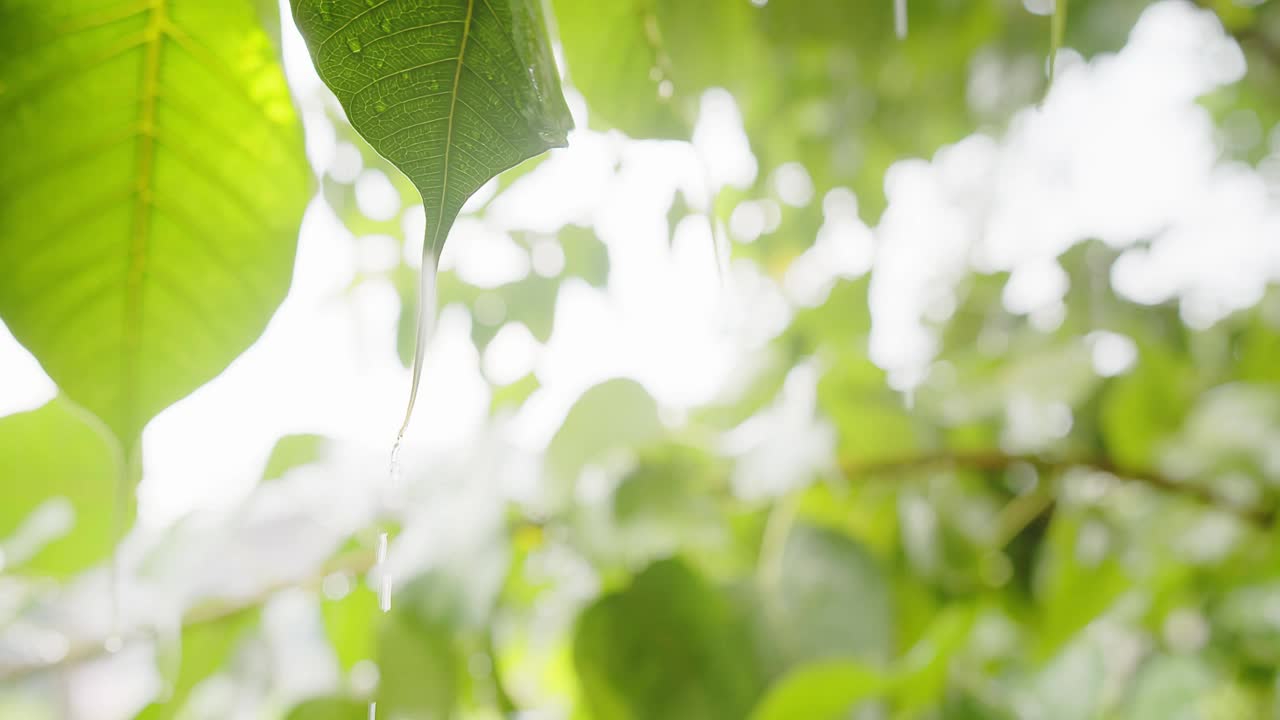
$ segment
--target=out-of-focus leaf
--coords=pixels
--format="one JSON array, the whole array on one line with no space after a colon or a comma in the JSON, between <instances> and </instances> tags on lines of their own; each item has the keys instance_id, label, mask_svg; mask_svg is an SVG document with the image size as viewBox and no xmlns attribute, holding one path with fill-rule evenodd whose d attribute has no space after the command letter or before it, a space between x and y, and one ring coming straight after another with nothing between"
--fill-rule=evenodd
<instances>
[{"instance_id":1,"label":"out-of-focus leaf","mask_svg":"<svg viewBox=\"0 0 1280 720\"><path fill-rule=\"evenodd\" d=\"M0 418L0 537L4 570L66 578L108 556L114 544L112 518L124 478L118 477L119 452L110 436L96 419L64 398L56 398L39 409ZM118 521L125 528L131 519L125 516ZM132 502L124 510L132 515Z\"/></svg>"},{"instance_id":2,"label":"out-of-focus leaf","mask_svg":"<svg viewBox=\"0 0 1280 720\"><path fill-rule=\"evenodd\" d=\"M1077 513L1060 512L1054 515L1049 529L1036 579L1036 589L1042 608L1040 617L1039 650L1046 655L1055 652L1078 632L1110 607L1119 596L1131 586L1131 581L1109 544L1107 529L1096 521L1088 521Z\"/></svg>"},{"instance_id":3,"label":"out-of-focus leaf","mask_svg":"<svg viewBox=\"0 0 1280 720\"><path fill-rule=\"evenodd\" d=\"M278 439L268 458L262 477L264 481L274 480L284 476L290 470L317 462L321 458L327 439L320 435L305 433L286 435Z\"/></svg>"},{"instance_id":4,"label":"out-of-focus leaf","mask_svg":"<svg viewBox=\"0 0 1280 720\"><path fill-rule=\"evenodd\" d=\"M1151 659L1143 667L1137 678L1132 697L1122 716L1129 720L1199 720L1205 716L1202 710L1207 695L1215 684L1213 674L1203 661L1194 656L1168 656L1162 655Z\"/></svg>"},{"instance_id":5,"label":"out-of-focus leaf","mask_svg":"<svg viewBox=\"0 0 1280 720\"><path fill-rule=\"evenodd\" d=\"M760 62L751 5L730 0L704 0L700 2L623 0L601 4L588 0L557 0L553 1L571 82L584 94L592 110L603 118L602 127L615 127L637 138L689 139L698 108L697 102L702 92L711 86L733 86L733 77L743 77Z\"/></svg>"},{"instance_id":6,"label":"out-of-focus leaf","mask_svg":"<svg viewBox=\"0 0 1280 720\"><path fill-rule=\"evenodd\" d=\"M751 713L751 720L793 720L799 718L810 720L842 720L848 717L851 708L858 703L874 698L883 693L891 686L890 680L883 671L857 663L841 661L829 661L799 668L775 683L761 702Z\"/></svg>"},{"instance_id":7,"label":"out-of-focus leaf","mask_svg":"<svg viewBox=\"0 0 1280 720\"><path fill-rule=\"evenodd\" d=\"M415 720L441 720L454 716L460 692L460 683L466 668L447 627L410 613L396 611L384 616L377 633L379 678L377 700L379 713L391 718L403 717Z\"/></svg>"},{"instance_id":8,"label":"out-of-focus leaf","mask_svg":"<svg viewBox=\"0 0 1280 720\"><path fill-rule=\"evenodd\" d=\"M736 720L746 716L760 689L760 679L744 629L730 607L716 591L684 564L673 559L656 563L637 576L629 588L597 600L580 617L574 639L574 661L592 718L601 720L664 718L670 720Z\"/></svg>"},{"instance_id":9,"label":"out-of-focus leaf","mask_svg":"<svg viewBox=\"0 0 1280 720\"><path fill-rule=\"evenodd\" d=\"M177 674L167 692L159 699L149 705L137 716L135 720L167 720L178 716L196 686L222 667L247 632L257 626L260 614L260 609L255 607L236 612L211 622L204 622L188 626L182 631L180 643L181 651Z\"/></svg>"},{"instance_id":10,"label":"out-of-focus leaf","mask_svg":"<svg viewBox=\"0 0 1280 720\"><path fill-rule=\"evenodd\" d=\"M357 663L363 660L373 660L376 656L375 632L381 613L376 593L357 579L347 579L353 585L347 594L337 599L324 599L321 603L321 615L326 634L341 667L348 671Z\"/></svg>"},{"instance_id":11,"label":"out-of-focus leaf","mask_svg":"<svg viewBox=\"0 0 1280 720\"><path fill-rule=\"evenodd\" d=\"M292 709L285 720L368 720L368 704L354 700L342 698L322 698L305 701Z\"/></svg>"},{"instance_id":12,"label":"out-of-focus leaf","mask_svg":"<svg viewBox=\"0 0 1280 720\"><path fill-rule=\"evenodd\" d=\"M490 408L494 413L504 409L518 409L540 385L535 373L529 373L518 380L503 386L494 386Z\"/></svg>"},{"instance_id":13,"label":"out-of-focus leaf","mask_svg":"<svg viewBox=\"0 0 1280 720\"><path fill-rule=\"evenodd\" d=\"M883 570L863 546L848 537L829 530L798 523L789 533L775 578L765 577L761 603L762 619L784 661L789 664L829 658L855 659L872 664L889 660L893 646L893 616L888 585Z\"/></svg>"},{"instance_id":14,"label":"out-of-focus leaf","mask_svg":"<svg viewBox=\"0 0 1280 720\"><path fill-rule=\"evenodd\" d=\"M302 135L275 51L252 2L119 4L22 0L0 8L0 41L8 49L0 66L0 146L7 148L0 186L0 317L67 395L101 418L131 452L148 419L219 373L262 332L290 284L298 224L312 184L302 145Z\"/></svg>"},{"instance_id":15,"label":"out-of-focus leaf","mask_svg":"<svg viewBox=\"0 0 1280 720\"><path fill-rule=\"evenodd\" d=\"M621 448L634 449L659 437L662 431L655 401L641 385L630 379L612 379L590 388L578 399L551 441L547 451L547 463L554 473L567 480L574 480L585 465L600 459L608 451Z\"/></svg>"},{"instance_id":16,"label":"out-of-focus leaf","mask_svg":"<svg viewBox=\"0 0 1280 720\"><path fill-rule=\"evenodd\" d=\"M1104 442L1111 457L1122 468L1142 469L1155 467L1163 444L1181 426L1186 415L1194 403L1197 380L1194 368L1167 348L1154 344L1139 345L1139 361L1127 374L1114 380L1106 390L1100 410L1101 425Z\"/></svg>"},{"instance_id":17,"label":"out-of-focus leaf","mask_svg":"<svg viewBox=\"0 0 1280 720\"><path fill-rule=\"evenodd\" d=\"M575 225L563 227L557 237L565 258L563 277L580 277L594 287L603 287L607 282L610 270L610 262L607 248L590 229Z\"/></svg>"}]
</instances>

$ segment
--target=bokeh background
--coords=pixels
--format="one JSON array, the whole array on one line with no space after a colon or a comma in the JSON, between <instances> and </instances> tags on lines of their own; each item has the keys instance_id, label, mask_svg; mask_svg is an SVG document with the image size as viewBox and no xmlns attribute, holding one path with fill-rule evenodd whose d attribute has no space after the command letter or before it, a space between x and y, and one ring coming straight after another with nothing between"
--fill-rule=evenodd
<instances>
[{"instance_id":1,"label":"bokeh background","mask_svg":"<svg viewBox=\"0 0 1280 720\"><path fill-rule=\"evenodd\" d=\"M1051 88L1046 79L1052 0L911 0L906 38L896 37L892 2L741 1L750 25L724 26L697 2L661 29L669 56L637 85L609 76L610 45L581 40L603 32L578 0L555 0L567 97L577 125L568 146L499 176L470 201L441 255L440 316L397 480L388 459L407 396L424 215L415 191L359 139L319 80L286 11L282 55L319 189L303 220L292 288L262 337L223 373L146 426L136 518L109 565L115 491L94 439L30 354L0 331L0 424L9 445L82 463L84 492L18 505L32 479L1 466L0 556L0 718L359 718L378 687L401 718L908 718L1058 720L1280 717L1280 543L1273 526L1280 476L1280 6L1264 0L1072 0ZM379 530L390 530L391 614L377 611L374 558ZM24 414L51 402L65 411L34 423Z\"/></svg>"}]
</instances>

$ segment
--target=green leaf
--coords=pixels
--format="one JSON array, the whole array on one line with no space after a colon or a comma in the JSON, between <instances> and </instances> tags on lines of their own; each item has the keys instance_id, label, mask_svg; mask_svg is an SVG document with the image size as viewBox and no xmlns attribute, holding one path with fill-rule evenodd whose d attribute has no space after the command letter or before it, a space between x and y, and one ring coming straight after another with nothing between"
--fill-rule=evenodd
<instances>
[{"instance_id":1,"label":"green leaf","mask_svg":"<svg viewBox=\"0 0 1280 720\"><path fill-rule=\"evenodd\" d=\"M336 599L325 599L321 604L321 617L326 634L342 669L348 671L357 663L363 660L373 660L376 656L375 630L381 612L376 594L357 578L351 578L352 587L346 595Z\"/></svg>"},{"instance_id":2,"label":"green leaf","mask_svg":"<svg viewBox=\"0 0 1280 720\"><path fill-rule=\"evenodd\" d=\"M171 684L167 696L151 703L136 716L136 720L166 720L177 716L198 684L218 670L230 656L246 633L257 625L261 609L254 607L236 612L213 621L197 623L184 628L181 635L180 657L176 675Z\"/></svg>"},{"instance_id":3,"label":"green leaf","mask_svg":"<svg viewBox=\"0 0 1280 720\"><path fill-rule=\"evenodd\" d=\"M359 701L342 698L320 698L306 701L294 707L286 717L286 720L368 720L368 704Z\"/></svg>"},{"instance_id":4,"label":"green leaf","mask_svg":"<svg viewBox=\"0 0 1280 720\"><path fill-rule=\"evenodd\" d=\"M1111 607L1124 591L1131 587L1131 582L1123 566L1106 545L1104 525L1091 524L1078 513L1061 512L1054 515L1048 533L1041 564L1037 571L1037 591L1041 604L1039 650L1043 657L1054 653L1083 628Z\"/></svg>"},{"instance_id":5,"label":"green leaf","mask_svg":"<svg viewBox=\"0 0 1280 720\"><path fill-rule=\"evenodd\" d=\"M550 148L565 146L572 121L562 95L539 0L455 0L427 4L403 0L292 0L293 14L322 80L336 94L352 127L414 184L423 199L426 220L423 273L433 274L446 236L466 200L492 177ZM406 430L418 390L423 352L431 318L419 314L410 400L400 435ZM422 292L434 292L426 281Z\"/></svg>"},{"instance_id":6,"label":"green leaf","mask_svg":"<svg viewBox=\"0 0 1280 720\"><path fill-rule=\"evenodd\" d=\"M799 523L789 534L775 576L767 568L761 593L764 619L778 648L787 664L822 658L847 658L873 663L887 661L892 651L892 613L887 579L876 561L862 545L846 535Z\"/></svg>"},{"instance_id":7,"label":"green leaf","mask_svg":"<svg viewBox=\"0 0 1280 720\"><path fill-rule=\"evenodd\" d=\"M1121 469L1146 469L1156 467L1159 454L1170 438L1181 426L1196 397L1197 373L1184 357L1176 355L1170 348L1156 344L1139 345L1139 360L1126 375L1114 380L1105 392L1100 409L1100 423L1107 451Z\"/></svg>"},{"instance_id":8,"label":"green leaf","mask_svg":"<svg viewBox=\"0 0 1280 720\"><path fill-rule=\"evenodd\" d=\"M405 612L393 612L383 618L377 634L378 648L379 683L377 695L379 716L412 718L416 720L442 720L453 716L459 693L459 684L465 671L462 660L449 632L445 626Z\"/></svg>"},{"instance_id":9,"label":"green leaf","mask_svg":"<svg viewBox=\"0 0 1280 720\"><path fill-rule=\"evenodd\" d=\"M262 477L265 482L282 477L290 470L317 462L321 458L327 439L320 435L303 433L286 435L277 440L267 461Z\"/></svg>"},{"instance_id":10,"label":"green leaf","mask_svg":"<svg viewBox=\"0 0 1280 720\"><path fill-rule=\"evenodd\" d=\"M746 715L756 697L760 680L747 636L728 603L689 567L674 559L654 563L637 577L628 589L600 598L580 616L574 640L574 663L594 720L646 720L653 717L668 720L738 720Z\"/></svg>"},{"instance_id":11,"label":"green leaf","mask_svg":"<svg viewBox=\"0 0 1280 720\"><path fill-rule=\"evenodd\" d=\"M588 389L575 403L549 445L546 455L548 466L556 476L566 481L574 481L585 465L600 460L607 451L619 448L637 448L660 437L662 430L655 401L639 383L628 379L612 379Z\"/></svg>"},{"instance_id":12,"label":"green leaf","mask_svg":"<svg viewBox=\"0 0 1280 720\"><path fill-rule=\"evenodd\" d=\"M740 91L771 78L763 64L753 15L759 12L748 3L731 0L619 0L603 3L587 0L553 0L571 82L584 95L593 113L598 113L605 121L598 126L617 128L632 136L650 138L689 139L701 95L708 88L718 86Z\"/></svg>"},{"instance_id":13,"label":"green leaf","mask_svg":"<svg viewBox=\"0 0 1280 720\"><path fill-rule=\"evenodd\" d=\"M14 0L0 8L0 144L7 152L0 174L0 316L64 392L101 418L129 450L152 415L218 374L260 334L290 285L298 224L312 187L300 129L272 42L262 30L254 3L242 0L213 4L164 2L104 4L87 1Z\"/></svg>"},{"instance_id":14,"label":"green leaf","mask_svg":"<svg viewBox=\"0 0 1280 720\"><path fill-rule=\"evenodd\" d=\"M100 423L86 412L63 398L57 398L39 409L0 418L0 504L0 538L6 541L0 548L0 570L64 577L86 568L108 556L116 540L112 515L117 509L118 469L121 465L118 449ZM13 537L16 532L36 545L29 550L18 546L26 544L23 537ZM119 518L120 527L125 527L130 518ZM71 523L58 532L66 519Z\"/></svg>"},{"instance_id":15,"label":"green leaf","mask_svg":"<svg viewBox=\"0 0 1280 720\"><path fill-rule=\"evenodd\" d=\"M849 711L855 704L883 694L892 684L883 672L857 663L836 661L805 666L794 671L775 684L750 716L751 720L792 720L799 717L808 720L843 720L849 716Z\"/></svg>"},{"instance_id":16,"label":"green leaf","mask_svg":"<svg viewBox=\"0 0 1280 720\"><path fill-rule=\"evenodd\" d=\"M1151 659L1143 667L1137 679L1133 694L1124 717L1133 720L1199 720L1205 716L1201 710L1204 701L1216 684L1213 674L1204 661L1192 656L1168 656L1162 655Z\"/></svg>"}]
</instances>

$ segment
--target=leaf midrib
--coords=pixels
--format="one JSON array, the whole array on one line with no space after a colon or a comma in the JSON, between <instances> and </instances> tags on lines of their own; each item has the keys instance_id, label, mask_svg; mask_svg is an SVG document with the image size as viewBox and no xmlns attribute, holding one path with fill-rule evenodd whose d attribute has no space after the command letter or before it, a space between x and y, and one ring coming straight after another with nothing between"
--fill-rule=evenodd
<instances>
[{"instance_id":1,"label":"leaf midrib","mask_svg":"<svg viewBox=\"0 0 1280 720\"><path fill-rule=\"evenodd\" d=\"M125 288L123 339L125 350L122 356L121 404L124 427L129 434L141 429L135 427L136 358L141 348L143 285L146 273L151 231L151 208L154 183L157 97L159 93L161 51L167 22L167 0L154 0L150 8L145 36L146 54L141 72L138 133L139 137L135 171L137 190L135 197ZM135 438L127 438L126 443L133 443Z\"/></svg>"},{"instance_id":2,"label":"leaf midrib","mask_svg":"<svg viewBox=\"0 0 1280 720\"><path fill-rule=\"evenodd\" d=\"M431 240L433 258L436 254L443 218L448 209L446 203L449 184L450 157L453 143L453 128L459 93L460 80L473 16L474 0L468 0L452 88L445 137L439 208L437 219Z\"/></svg>"}]
</instances>

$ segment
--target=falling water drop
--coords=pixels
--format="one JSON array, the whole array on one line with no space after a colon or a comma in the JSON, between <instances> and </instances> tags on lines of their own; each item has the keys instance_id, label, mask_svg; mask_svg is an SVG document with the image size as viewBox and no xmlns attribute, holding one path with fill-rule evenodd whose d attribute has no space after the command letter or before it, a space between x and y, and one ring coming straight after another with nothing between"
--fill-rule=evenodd
<instances>
[{"instance_id":1,"label":"falling water drop","mask_svg":"<svg viewBox=\"0 0 1280 720\"><path fill-rule=\"evenodd\" d=\"M359 53L363 47L360 42L355 36L351 36L347 38L347 44L350 50L355 53Z\"/></svg>"},{"instance_id":2,"label":"falling water drop","mask_svg":"<svg viewBox=\"0 0 1280 720\"><path fill-rule=\"evenodd\" d=\"M384 532L379 535L377 551L377 574L379 579L378 598L380 608L384 613L390 611L391 595L391 588L390 575L386 565L386 561L388 542L388 534Z\"/></svg>"},{"instance_id":3,"label":"falling water drop","mask_svg":"<svg viewBox=\"0 0 1280 720\"><path fill-rule=\"evenodd\" d=\"M370 701L369 707L368 720L376 720L376 701Z\"/></svg>"},{"instance_id":4,"label":"falling water drop","mask_svg":"<svg viewBox=\"0 0 1280 720\"><path fill-rule=\"evenodd\" d=\"M113 633L104 640L103 645L104 650L109 654L114 654L120 651L123 647L123 639L118 633Z\"/></svg>"},{"instance_id":5,"label":"falling water drop","mask_svg":"<svg viewBox=\"0 0 1280 720\"><path fill-rule=\"evenodd\" d=\"M899 39L905 39L908 31L907 16L907 0L894 0L895 6L895 30Z\"/></svg>"}]
</instances>

